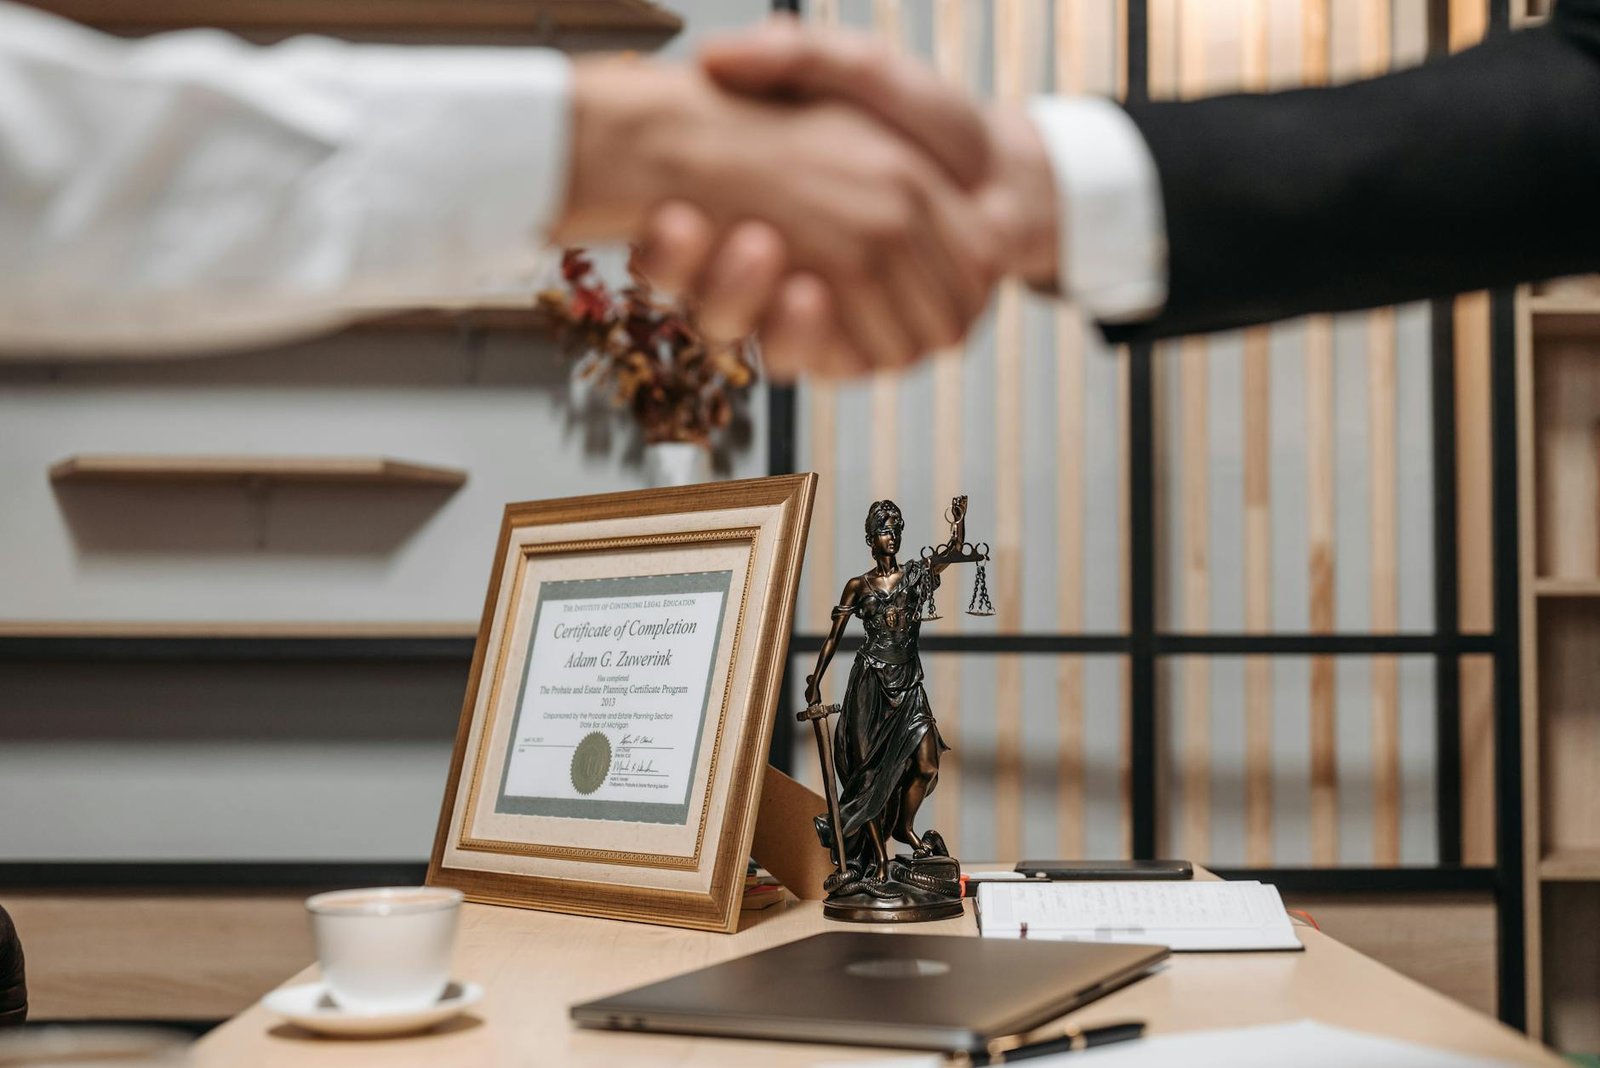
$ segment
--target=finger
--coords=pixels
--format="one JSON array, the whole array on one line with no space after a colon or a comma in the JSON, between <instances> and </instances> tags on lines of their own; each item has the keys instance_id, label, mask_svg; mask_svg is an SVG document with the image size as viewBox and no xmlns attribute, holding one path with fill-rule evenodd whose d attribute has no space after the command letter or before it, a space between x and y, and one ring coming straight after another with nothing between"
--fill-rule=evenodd
<instances>
[{"instance_id":1,"label":"finger","mask_svg":"<svg viewBox=\"0 0 1600 1068\"><path fill-rule=\"evenodd\" d=\"M885 283L904 329L913 343L909 348L894 355L901 361L893 366L904 366L922 356L955 343L963 332L964 322L953 309L944 281L930 270L928 261L916 254L895 256L886 263L884 274Z\"/></svg>"},{"instance_id":2,"label":"finger","mask_svg":"<svg viewBox=\"0 0 1600 1068\"><path fill-rule=\"evenodd\" d=\"M819 276L808 272L798 274L785 281L774 315L780 364L822 379L844 379L860 377L872 371L872 362L843 327L834 290Z\"/></svg>"},{"instance_id":3,"label":"finger","mask_svg":"<svg viewBox=\"0 0 1600 1068\"><path fill-rule=\"evenodd\" d=\"M782 382L791 381L807 372L823 377L830 376L837 361L834 350L839 340L830 296L826 285L813 274L799 273L783 280L778 293L759 329L762 357L769 378Z\"/></svg>"},{"instance_id":4,"label":"finger","mask_svg":"<svg viewBox=\"0 0 1600 1068\"><path fill-rule=\"evenodd\" d=\"M930 175L918 188L926 224L917 228L914 235L922 265L937 282L950 310L959 321L958 336L964 335L966 329L985 309L1000 273L999 247L981 210L971 199L952 189L936 175Z\"/></svg>"},{"instance_id":5,"label":"finger","mask_svg":"<svg viewBox=\"0 0 1600 1068\"><path fill-rule=\"evenodd\" d=\"M918 346L900 316L895 296L883 279L884 265L880 266L866 276L832 279L832 295L841 325L846 354L839 372L842 376L852 377L879 369L897 368L906 364L914 357Z\"/></svg>"},{"instance_id":6,"label":"finger","mask_svg":"<svg viewBox=\"0 0 1600 1068\"><path fill-rule=\"evenodd\" d=\"M701 49L700 64L711 77L730 90L753 95L794 94L842 99L866 110L926 151L964 188L973 188L991 173L990 138L982 115L958 89L944 81L927 65L892 52L875 39L864 34L802 27L789 20L710 41Z\"/></svg>"},{"instance_id":7,"label":"finger","mask_svg":"<svg viewBox=\"0 0 1600 1068\"><path fill-rule=\"evenodd\" d=\"M657 290L670 295L687 295L695 279L705 270L715 241L715 231L712 222L698 207L683 201L667 201L658 206L648 217L638 246L637 259L638 268Z\"/></svg>"},{"instance_id":8,"label":"finger","mask_svg":"<svg viewBox=\"0 0 1600 1068\"><path fill-rule=\"evenodd\" d=\"M913 357L956 344L986 304L996 270L978 210L929 165L912 157L897 185L913 200L909 224L897 240L887 243L884 277L893 295L893 303L916 344Z\"/></svg>"},{"instance_id":9,"label":"finger","mask_svg":"<svg viewBox=\"0 0 1600 1068\"><path fill-rule=\"evenodd\" d=\"M704 333L713 339L732 340L746 336L755 329L778 287L786 266L787 252L783 237L768 223L751 220L736 225L715 253L699 287L698 323Z\"/></svg>"}]
</instances>

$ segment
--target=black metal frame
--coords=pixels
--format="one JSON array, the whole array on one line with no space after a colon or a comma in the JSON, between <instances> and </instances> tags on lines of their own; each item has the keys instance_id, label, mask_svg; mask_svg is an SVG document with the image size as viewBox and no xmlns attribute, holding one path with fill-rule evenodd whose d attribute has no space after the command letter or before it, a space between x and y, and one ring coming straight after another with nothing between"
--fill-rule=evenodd
<instances>
[{"instance_id":1,"label":"black metal frame","mask_svg":"<svg viewBox=\"0 0 1600 1068\"><path fill-rule=\"evenodd\" d=\"M1223 875L1269 879L1292 893L1492 892L1497 903L1499 1012L1502 1021L1526 1027L1521 746L1514 300L1510 289L1492 293L1491 312L1494 629L1486 634L1461 634L1458 609L1453 316L1450 301L1434 302L1432 321L1432 395L1434 468L1435 631L1417 634L1180 634L1159 632L1155 619L1156 565L1154 402L1150 345L1130 348L1129 486L1131 620L1126 634L941 635L923 638L925 651L947 653L1115 654L1131 663L1130 726L1132 844L1135 857L1152 857L1158 844L1159 718L1155 669L1161 658L1186 655L1337 655L1424 654L1436 657L1438 865L1425 867L1232 870ZM471 662L472 638L10 638L0 638L0 661L443 661ZM223 862L202 864L0 863L0 886L71 888L116 886L309 887L415 881L425 868L413 861L348 864ZM1465 655L1492 657L1495 688L1495 863L1493 867L1461 867L1460 662ZM775 384L768 390L768 469L775 474L797 469L797 398L793 388ZM1128 94L1136 98L1148 95L1148 0L1126 0ZM819 648L822 636L797 634L792 642L770 755L777 767L791 767L793 738L788 663ZM1436 44L1445 40L1449 15L1446 0L1431 0L1429 35ZM1492 34L1509 29L1509 0L1488 0ZM797 12L799 0L774 0L774 10Z\"/></svg>"}]
</instances>

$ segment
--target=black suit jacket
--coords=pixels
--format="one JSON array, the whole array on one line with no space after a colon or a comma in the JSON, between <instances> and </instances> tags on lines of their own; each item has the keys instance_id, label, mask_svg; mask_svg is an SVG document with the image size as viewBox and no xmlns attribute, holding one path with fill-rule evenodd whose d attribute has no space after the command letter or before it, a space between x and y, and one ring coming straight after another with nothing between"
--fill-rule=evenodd
<instances>
[{"instance_id":1,"label":"black suit jacket","mask_svg":"<svg viewBox=\"0 0 1600 1068\"><path fill-rule=\"evenodd\" d=\"M1126 108L1147 141L1160 175L1169 247L1169 294L1165 308L1155 320L1106 330L1114 341L1138 340L1247 325L1309 312L1355 309L1600 269L1600 0L1559 0L1548 23L1403 72L1339 87L1130 105Z\"/></svg>"}]
</instances>

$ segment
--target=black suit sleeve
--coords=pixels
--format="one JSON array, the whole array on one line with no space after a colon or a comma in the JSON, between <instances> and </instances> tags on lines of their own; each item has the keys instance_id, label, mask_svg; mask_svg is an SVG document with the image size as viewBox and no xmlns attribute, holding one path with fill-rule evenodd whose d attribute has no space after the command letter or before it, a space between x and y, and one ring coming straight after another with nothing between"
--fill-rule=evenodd
<instances>
[{"instance_id":1,"label":"black suit sleeve","mask_svg":"<svg viewBox=\"0 0 1600 1068\"><path fill-rule=\"evenodd\" d=\"M1242 326L1310 312L1355 309L1600 269L1600 0L1566 0L1544 26L1504 35L1457 55L1389 76L1334 88L1132 105L1127 108L1153 153L1160 178L1168 240L1168 301L1157 318L1106 330L1113 341L1137 340Z\"/></svg>"}]
</instances>

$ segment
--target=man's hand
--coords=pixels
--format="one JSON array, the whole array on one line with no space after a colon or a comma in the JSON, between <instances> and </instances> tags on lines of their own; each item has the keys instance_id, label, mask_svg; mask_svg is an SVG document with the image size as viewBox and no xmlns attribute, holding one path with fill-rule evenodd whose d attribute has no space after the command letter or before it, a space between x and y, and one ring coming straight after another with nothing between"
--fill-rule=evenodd
<instances>
[{"instance_id":1,"label":"man's hand","mask_svg":"<svg viewBox=\"0 0 1600 1068\"><path fill-rule=\"evenodd\" d=\"M872 115L927 152L953 179L976 191L983 223L999 246L1003 270L1045 290L1056 288L1060 242L1056 189L1045 147L1030 119L1018 108L997 109L987 115L925 65L892 52L880 40L861 34L805 27L782 18L753 30L711 41L702 52L703 68L725 88L763 98L843 101ZM724 289L706 281L736 274L721 261L738 249L731 240L716 252L712 222L685 204L665 205L647 224L646 261L654 278L702 301L703 310L732 331L759 326L769 369L780 377L806 370L825 373L838 368L818 363L811 339L834 331L826 294L794 293L801 283L786 280L773 298L782 315L753 316L749 302L733 307ZM782 235L765 233L764 253L769 256Z\"/></svg>"},{"instance_id":2,"label":"man's hand","mask_svg":"<svg viewBox=\"0 0 1600 1068\"><path fill-rule=\"evenodd\" d=\"M584 60L575 65L569 198L554 236L565 241L634 236L655 209L650 232L683 259L696 261L694 288L704 303L703 326L722 336L737 335L756 322L825 373L845 374L880 365L900 366L923 352L955 343L984 306L997 273L998 252L977 205L938 164L863 110L837 101L799 102L731 96L697 71L633 60Z\"/></svg>"}]
</instances>

